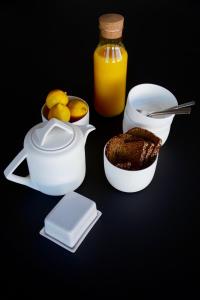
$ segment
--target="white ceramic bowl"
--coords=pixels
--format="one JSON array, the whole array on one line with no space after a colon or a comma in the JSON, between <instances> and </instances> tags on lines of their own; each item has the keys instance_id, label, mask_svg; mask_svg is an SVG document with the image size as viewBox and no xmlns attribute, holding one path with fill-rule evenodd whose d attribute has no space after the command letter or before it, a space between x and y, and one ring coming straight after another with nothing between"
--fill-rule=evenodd
<instances>
[{"instance_id":1,"label":"white ceramic bowl","mask_svg":"<svg viewBox=\"0 0 200 300\"><path fill-rule=\"evenodd\" d=\"M141 84L136 86L131 89L128 95L127 102L124 113L123 124L123 133L130 129L134 127L140 127L152 131L156 135L162 139L162 144L164 144L169 134L172 121L173 121L174 115L167 115L151 118L153 117L148 117L141 113L136 110L139 109L149 111L154 111L164 109L173 106L177 105L178 103L174 95L168 90L158 85L152 84Z\"/></svg>"},{"instance_id":2,"label":"white ceramic bowl","mask_svg":"<svg viewBox=\"0 0 200 300\"><path fill-rule=\"evenodd\" d=\"M80 100L86 104L88 108L88 111L86 115L80 119L74 122L71 122L75 125L88 125L89 123L89 107L88 103L79 97L73 96L68 95L69 100L73 100L76 99ZM45 106L47 105L45 103L42 107L41 111L41 115L42 119L43 122L48 120L46 115L47 113L48 112L44 113L46 112L44 111L49 109Z\"/></svg>"},{"instance_id":3,"label":"white ceramic bowl","mask_svg":"<svg viewBox=\"0 0 200 300\"><path fill-rule=\"evenodd\" d=\"M106 146L104 148L104 169L106 177L110 184L115 188L120 191L129 193L136 192L137 192L147 187L151 182L153 178L156 168L158 159L158 155L155 159L151 165L143 169L139 170L126 170L119 168L115 166L110 162L106 156L105 152Z\"/></svg>"}]
</instances>

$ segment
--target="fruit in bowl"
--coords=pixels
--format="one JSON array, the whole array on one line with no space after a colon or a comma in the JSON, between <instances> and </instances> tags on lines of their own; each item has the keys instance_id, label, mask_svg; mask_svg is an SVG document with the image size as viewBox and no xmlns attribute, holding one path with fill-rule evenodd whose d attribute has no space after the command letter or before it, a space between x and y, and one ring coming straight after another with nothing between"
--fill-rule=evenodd
<instances>
[{"instance_id":1,"label":"fruit in bowl","mask_svg":"<svg viewBox=\"0 0 200 300\"><path fill-rule=\"evenodd\" d=\"M88 110L86 103L78 99L72 99L74 100L70 100L68 104L68 107L70 111L70 120L72 121L76 121L80 119L87 114Z\"/></svg>"},{"instance_id":2,"label":"fruit in bowl","mask_svg":"<svg viewBox=\"0 0 200 300\"><path fill-rule=\"evenodd\" d=\"M65 106L68 104L69 100L66 92L63 91L58 89L56 89L51 91L50 91L47 96L46 99L46 104L49 109L50 109L57 104L61 104Z\"/></svg>"},{"instance_id":3,"label":"fruit in bowl","mask_svg":"<svg viewBox=\"0 0 200 300\"><path fill-rule=\"evenodd\" d=\"M88 104L83 100L77 97L72 96L68 96L66 92L65 92L61 90L57 89L49 92L46 98L46 100L45 104L42 109L42 114L45 119L49 120L52 118L56 118L64 122L75 122L81 119L85 116L86 116L89 110Z\"/></svg>"},{"instance_id":4,"label":"fruit in bowl","mask_svg":"<svg viewBox=\"0 0 200 300\"><path fill-rule=\"evenodd\" d=\"M52 118L56 118L62 121L68 122L70 119L70 112L69 108L65 105L58 103L52 107L49 111L48 116L48 120L50 120Z\"/></svg>"}]
</instances>

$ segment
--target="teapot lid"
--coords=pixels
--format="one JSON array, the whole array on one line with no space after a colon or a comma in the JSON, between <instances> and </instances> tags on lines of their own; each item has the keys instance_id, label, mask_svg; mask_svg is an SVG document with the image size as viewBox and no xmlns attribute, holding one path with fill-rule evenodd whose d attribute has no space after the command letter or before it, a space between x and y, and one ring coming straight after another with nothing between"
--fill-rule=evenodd
<instances>
[{"instance_id":1,"label":"teapot lid","mask_svg":"<svg viewBox=\"0 0 200 300\"><path fill-rule=\"evenodd\" d=\"M70 124L65 123L54 118L49 121L43 122L36 126L32 132L31 138L34 145L39 148L46 151L52 151L59 150L68 146L73 142L75 136L75 132L73 126Z\"/></svg>"}]
</instances>

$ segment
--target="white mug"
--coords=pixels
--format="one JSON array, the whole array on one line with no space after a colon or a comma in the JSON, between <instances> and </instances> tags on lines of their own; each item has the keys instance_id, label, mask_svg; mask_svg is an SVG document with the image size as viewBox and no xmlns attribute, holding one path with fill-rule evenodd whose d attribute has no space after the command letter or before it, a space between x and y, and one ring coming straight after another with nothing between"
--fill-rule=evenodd
<instances>
[{"instance_id":1,"label":"white mug","mask_svg":"<svg viewBox=\"0 0 200 300\"><path fill-rule=\"evenodd\" d=\"M137 110L138 109L151 112L168 108L174 106L178 104L177 100L173 94L168 90L161 86L153 84L141 84L136 86L131 89L128 95L127 101L124 113L123 124L123 132L126 132L130 129L134 127L140 127L149 130L162 139L162 146L167 139L169 134L172 121L173 121L174 115L166 115L154 117L149 117L145 115Z\"/></svg>"}]
</instances>

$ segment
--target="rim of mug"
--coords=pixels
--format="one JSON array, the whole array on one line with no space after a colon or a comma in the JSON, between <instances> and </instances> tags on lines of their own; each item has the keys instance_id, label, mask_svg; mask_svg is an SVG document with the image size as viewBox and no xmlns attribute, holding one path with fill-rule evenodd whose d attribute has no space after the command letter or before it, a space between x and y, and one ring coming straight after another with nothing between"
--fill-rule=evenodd
<instances>
[{"instance_id":1,"label":"rim of mug","mask_svg":"<svg viewBox=\"0 0 200 300\"><path fill-rule=\"evenodd\" d=\"M129 123L133 124L132 128L133 127L138 127L151 131L156 129L157 131L157 127L151 127L150 125L144 124L144 125L139 122L137 122L133 121L127 112L124 114L124 118L126 118ZM171 125L171 121L170 123L167 123L167 125L165 124L161 126L159 126L159 129L162 130L166 130L164 129L168 130Z\"/></svg>"},{"instance_id":2,"label":"rim of mug","mask_svg":"<svg viewBox=\"0 0 200 300\"><path fill-rule=\"evenodd\" d=\"M145 117L139 120L137 118L137 121L133 120L131 116L130 115L130 111L129 113L127 108L124 113L124 117L127 118L128 122L132 123L135 125L132 127L140 127L148 130L158 128L158 127L163 129L164 128L168 128L170 127L172 122L175 115L174 114L169 117L171 118L162 118L156 119L158 118L152 118L143 116L143 117ZM141 113L135 112L138 113L140 115L140 119L141 118ZM148 121L151 121L151 123L146 122Z\"/></svg>"},{"instance_id":3,"label":"rim of mug","mask_svg":"<svg viewBox=\"0 0 200 300\"><path fill-rule=\"evenodd\" d=\"M139 116L141 116L145 118L146 119L150 120L150 119L154 122L159 122L159 120L168 120L173 119L173 118L175 115L176 114L164 115L164 117L158 118L153 118L149 116L147 116L138 111L134 106L130 105L130 101L131 93L136 89L143 86L152 86L158 88L160 88L170 94L175 101L175 105L178 105L178 102L176 98L173 94L173 93L169 91L169 90L164 87L160 85L149 83L141 83L143 84L139 84L130 89L130 90L127 97L127 103L126 105L128 109L127 108L127 113L129 108L130 112L131 111L135 113Z\"/></svg>"},{"instance_id":4,"label":"rim of mug","mask_svg":"<svg viewBox=\"0 0 200 300\"><path fill-rule=\"evenodd\" d=\"M159 154L156 155L154 159L150 165L144 168L137 170L128 170L120 168L116 166L112 163L111 163L107 157L105 152L106 146L108 142L107 142L104 147L104 158L108 163L110 166L118 170L119 170L119 172L133 173L134 172L140 172L148 169L154 165L158 159L159 155Z\"/></svg>"},{"instance_id":5,"label":"rim of mug","mask_svg":"<svg viewBox=\"0 0 200 300\"><path fill-rule=\"evenodd\" d=\"M78 99L84 102L87 106L88 110L87 112L83 117L76 121L72 122L68 121L72 124L75 124L81 120L84 120L85 117L86 119L89 113L89 106L87 102L83 99L77 96L69 95L68 96L69 100ZM48 120L45 116L43 112L45 107L47 107L46 104L47 103L44 103L41 109L41 113L42 117L46 120L44 121L48 121Z\"/></svg>"}]
</instances>

